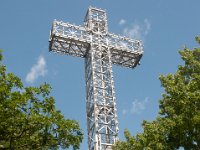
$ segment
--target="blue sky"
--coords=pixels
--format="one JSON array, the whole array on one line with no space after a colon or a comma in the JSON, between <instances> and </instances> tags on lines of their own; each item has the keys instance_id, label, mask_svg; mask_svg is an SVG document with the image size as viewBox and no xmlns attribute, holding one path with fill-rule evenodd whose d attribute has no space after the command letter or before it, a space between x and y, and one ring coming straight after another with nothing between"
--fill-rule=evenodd
<instances>
[{"instance_id":1,"label":"blue sky","mask_svg":"<svg viewBox=\"0 0 200 150\"><path fill-rule=\"evenodd\" d=\"M66 118L75 119L79 121L85 135L85 139L81 145L81 150L87 149L86 127L85 92L84 59L77 58L48 52L48 44L49 32L54 19L72 23L78 25L82 25L85 14L89 6L106 9L107 10L109 30L110 32L127 36L143 40L144 44L144 55L141 61L141 65L133 69L124 68L117 66L113 66L114 77L117 102L117 111L119 119L119 126L120 130L119 135L120 139L124 139L123 132L126 127L134 135L141 131L141 126L142 120L152 120L157 116L158 110L158 102L161 97L163 90L158 79L159 75L175 72L178 65L182 63L178 53L185 45L190 48L197 46L194 37L200 34L200 19L199 12L200 0L177 0L175 1L171 0L167 1L161 0L117 0L59 0L55 1L45 0L36 0L32 1L22 0L15 1L7 0L0 3L0 48L4 50L4 64L6 64L9 72L13 72L20 77L26 86L37 86L45 82L50 83L52 87L52 94L55 98L57 108L60 109Z\"/></svg>"}]
</instances>

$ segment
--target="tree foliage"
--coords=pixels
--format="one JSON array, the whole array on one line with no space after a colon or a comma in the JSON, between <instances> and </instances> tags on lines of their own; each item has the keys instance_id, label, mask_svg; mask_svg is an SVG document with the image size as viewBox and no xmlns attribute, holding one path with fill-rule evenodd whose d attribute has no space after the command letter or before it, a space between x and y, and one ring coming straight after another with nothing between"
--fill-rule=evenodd
<instances>
[{"instance_id":1,"label":"tree foliage","mask_svg":"<svg viewBox=\"0 0 200 150\"><path fill-rule=\"evenodd\" d=\"M6 73L6 67L2 63L2 54L0 51L0 149L51 149L68 148L71 146L75 149L79 149L79 146L83 138L83 135L78 123L74 120L65 119L60 111L56 110L54 98L50 94L51 87L47 84L43 84L38 87L24 87L20 79L12 73Z\"/></svg>"},{"instance_id":2,"label":"tree foliage","mask_svg":"<svg viewBox=\"0 0 200 150\"><path fill-rule=\"evenodd\" d=\"M142 125L143 127L143 133L138 134L135 136L131 136L129 132L125 129L125 135L126 141L119 141L113 146L113 150L139 150L143 149L148 150L175 150L180 148L184 148L186 150L200 150L200 48L194 48L192 51L187 48L183 48L185 49L179 52L183 61L184 61L184 65L180 65L177 70L176 74L169 74L165 76L161 75L160 79L162 87L164 87L165 91L160 102L160 107L159 116L154 121L150 122L144 121ZM200 38L196 37L197 42L200 44Z\"/></svg>"}]
</instances>

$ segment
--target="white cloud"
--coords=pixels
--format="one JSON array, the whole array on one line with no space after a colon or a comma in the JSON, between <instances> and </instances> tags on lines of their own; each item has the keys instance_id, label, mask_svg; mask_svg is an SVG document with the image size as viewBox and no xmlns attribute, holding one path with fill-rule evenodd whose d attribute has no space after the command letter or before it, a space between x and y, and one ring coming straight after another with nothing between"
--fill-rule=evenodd
<instances>
[{"instance_id":1,"label":"white cloud","mask_svg":"<svg viewBox=\"0 0 200 150\"><path fill-rule=\"evenodd\" d=\"M146 34L147 36L151 28L151 24L149 20L147 19L143 19L145 20L141 23L136 23L136 22L131 25L132 26L126 27L124 28L123 33L124 35L130 37L128 38L133 38L137 39L144 40L144 36L145 38Z\"/></svg>"},{"instance_id":2,"label":"white cloud","mask_svg":"<svg viewBox=\"0 0 200 150\"><path fill-rule=\"evenodd\" d=\"M126 22L126 20L122 19L119 21L119 25L124 25Z\"/></svg>"},{"instance_id":3,"label":"white cloud","mask_svg":"<svg viewBox=\"0 0 200 150\"><path fill-rule=\"evenodd\" d=\"M130 107L127 109L123 109L122 112L123 115L130 114L139 114L144 110L146 109L146 106L149 101L149 99L147 96L144 100L140 100L136 99L132 102L131 107Z\"/></svg>"},{"instance_id":4,"label":"white cloud","mask_svg":"<svg viewBox=\"0 0 200 150\"><path fill-rule=\"evenodd\" d=\"M32 83L38 78L38 77L43 76L43 77L47 74L46 63L45 59L42 55L38 57L37 63L33 65L30 71L27 75L25 80L27 81L25 82Z\"/></svg>"},{"instance_id":5,"label":"white cloud","mask_svg":"<svg viewBox=\"0 0 200 150\"><path fill-rule=\"evenodd\" d=\"M127 114L128 110L124 109L123 108L122 113L123 115Z\"/></svg>"},{"instance_id":6,"label":"white cloud","mask_svg":"<svg viewBox=\"0 0 200 150\"><path fill-rule=\"evenodd\" d=\"M139 24L134 24L130 27L124 28L123 33L124 35L130 37L128 38L132 38L141 39L142 35L142 30L141 26L137 25Z\"/></svg>"},{"instance_id":7,"label":"white cloud","mask_svg":"<svg viewBox=\"0 0 200 150\"><path fill-rule=\"evenodd\" d=\"M141 113L141 111L146 109L146 104L148 103L149 99L147 96L144 100L140 101L136 99L132 102L132 104L130 112L133 114L138 113L136 114Z\"/></svg>"},{"instance_id":8,"label":"white cloud","mask_svg":"<svg viewBox=\"0 0 200 150\"><path fill-rule=\"evenodd\" d=\"M144 22L144 27L145 31L144 29L144 33L146 36L149 32L151 28L151 24L149 20L147 19L145 19Z\"/></svg>"}]
</instances>

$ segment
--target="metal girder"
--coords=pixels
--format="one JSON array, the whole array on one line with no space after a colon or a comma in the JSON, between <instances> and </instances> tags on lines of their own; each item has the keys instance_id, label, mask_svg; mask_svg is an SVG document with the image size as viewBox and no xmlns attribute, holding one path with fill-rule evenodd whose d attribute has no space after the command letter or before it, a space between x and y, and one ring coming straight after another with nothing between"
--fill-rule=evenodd
<instances>
[{"instance_id":1,"label":"metal girder","mask_svg":"<svg viewBox=\"0 0 200 150\"><path fill-rule=\"evenodd\" d=\"M56 52L58 53L62 53L79 57L85 57L87 52L88 47L93 43L95 43L99 38L101 38L102 45L106 46L110 49L112 61L113 64L119 65L125 67L133 68L133 67L137 66L138 63L143 53L143 49L142 42L138 40L135 40L121 36L110 33L108 33L106 28L107 28L107 23L102 23L98 24L97 25L95 21L90 21L89 19L85 19L85 26L78 26L67 23L65 23L61 21L54 21L50 36L50 51ZM102 17L101 15L97 15L97 11L95 9L95 15L91 15L91 17L84 17L87 18L91 18L95 16L96 18L93 20L99 20L97 21L102 22L100 19L106 19L106 16ZM87 13L88 14L89 10L94 12L94 9L90 7ZM90 29L92 28L90 24L94 24L96 25L92 25L98 27L93 27L93 30ZM102 14L107 15L102 11L102 9L100 14ZM100 36L97 35L102 35L99 37ZM99 30L97 29L100 28Z\"/></svg>"},{"instance_id":2,"label":"metal girder","mask_svg":"<svg viewBox=\"0 0 200 150\"><path fill-rule=\"evenodd\" d=\"M54 21L50 35L50 40L49 50L58 53L62 53L73 56L85 58L85 69L86 91L86 105L87 119L88 141L88 150L111 150L111 145L118 140L118 122L116 110L116 101L114 89L114 85L112 69L112 64L120 65L120 66L132 68L136 66L141 58L143 53L143 47L141 41L131 39L110 33L108 32L107 17L105 10L89 7L89 8L86 14L83 26L78 26L67 23L60 21Z\"/></svg>"},{"instance_id":3,"label":"metal girder","mask_svg":"<svg viewBox=\"0 0 200 150\"><path fill-rule=\"evenodd\" d=\"M88 142L89 150L105 150L109 149L112 144L117 140L118 126L116 111L115 95L114 90L111 60L109 52L110 52L108 48L103 46L102 47L100 43L92 45L85 60L86 80L86 90L87 96L86 98L87 102L86 106L87 112L88 136Z\"/></svg>"}]
</instances>

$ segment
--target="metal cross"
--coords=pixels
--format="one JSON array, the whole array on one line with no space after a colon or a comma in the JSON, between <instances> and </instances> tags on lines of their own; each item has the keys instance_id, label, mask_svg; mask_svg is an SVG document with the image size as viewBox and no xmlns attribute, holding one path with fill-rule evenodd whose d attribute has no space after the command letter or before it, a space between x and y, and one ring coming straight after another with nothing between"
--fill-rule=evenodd
<instances>
[{"instance_id":1,"label":"metal cross","mask_svg":"<svg viewBox=\"0 0 200 150\"><path fill-rule=\"evenodd\" d=\"M60 21L54 21L50 35L49 43L50 41L49 50L56 53L62 53L73 56L85 58L85 69L86 91L86 100L87 120L88 142L88 150L111 150L111 145L118 140L118 121L116 111L116 101L114 89L114 85L112 69L112 64L120 65L120 66L132 68L136 67L143 54L143 49L141 41L131 39L110 33L108 32L107 17L105 10L89 7L85 17L84 24L83 26L78 26L67 23Z\"/></svg>"}]
</instances>

